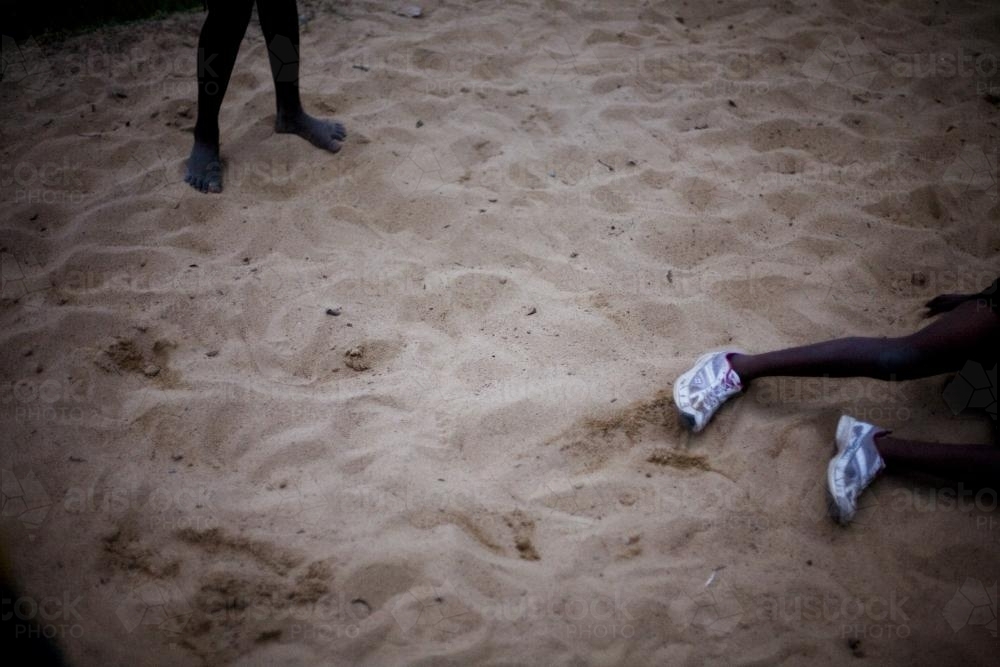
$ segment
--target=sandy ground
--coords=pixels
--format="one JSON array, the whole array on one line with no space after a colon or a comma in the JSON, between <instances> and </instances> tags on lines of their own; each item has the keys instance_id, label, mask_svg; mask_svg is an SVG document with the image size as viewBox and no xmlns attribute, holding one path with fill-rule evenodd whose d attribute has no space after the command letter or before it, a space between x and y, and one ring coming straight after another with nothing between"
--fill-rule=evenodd
<instances>
[{"instance_id":1,"label":"sandy ground","mask_svg":"<svg viewBox=\"0 0 1000 667\"><path fill-rule=\"evenodd\" d=\"M200 12L45 44L4 45L2 262L0 350L4 537L25 596L15 610L57 637L74 665L502 665L845 664L985 664L996 651L997 497L891 475L874 486L854 527L839 529L825 515L823 480L837 418L843 411L914 437L977 443L993 437L989 418L952 415L942 396L950 377L891 386L873 381L763 380L697 437L682 431L669 400L671 382L705 349L731 345L758 351L848 334L894 335L918 326L920 303L940 292L980 290L997 276L1000 258L997 192L998 9L994 3L723 2L713 3L427 2L419 20L396 16L394 2L304 4L302 89L309 109L345 121L351 136L336 157L272 132L273 98L263 37L251 23L221 118L227 189L221 197L196 194L180 181L195 112L193 62Z\"/></svg>"}]
</instances>

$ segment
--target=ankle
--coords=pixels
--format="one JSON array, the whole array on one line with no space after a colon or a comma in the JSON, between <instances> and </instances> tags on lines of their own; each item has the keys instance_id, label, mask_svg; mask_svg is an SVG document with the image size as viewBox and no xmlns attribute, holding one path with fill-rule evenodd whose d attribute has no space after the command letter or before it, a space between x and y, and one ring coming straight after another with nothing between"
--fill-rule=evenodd
<instances>
[{"instance_id":1,"label":"ankle","mask_svg":"<svg viewBox=\"0 0 1000 667\"><path fill-rule=\"evenodd\" d=\"M219 133L218 129L212 130L200 130L196 128L194 132L194 142L196 146L202 146L217 150L218 150L220 144Z\"/></svg>"},{"instance_id":2,"label":"ankle","mask_svg":"<svg viewBox=\"0 0 1000 667\"><path fill-rule=\"evenodd\" d=\"M278 120L295 120L304 115L305 111L300 101L294 100L278 102L276 109L276 113Z\"/></svg>"},{"instance_id":3,"label":"ankle","mask_svg":"<svg viewBox=\"0 0 1000 667\"><path fill-rule=\"evenodd\" d=\"M876 450L883 459L895 457L899 450L899 444L890 435L892 431L886 430L880 430L872 435L872 442Z\"/></svg>"},{"instance_id":4,"label":"ankle","mask_svg":"<svg viewBox=\"0 0 1000 667\"><path fill-rule=\"evenodd\" d=\"M729 353L726 357L729 364L732 369L740 379L741 384L745 386L753 379L751 366L747 362L749 356L739 353Z\"/></svg>"}]
</instances>

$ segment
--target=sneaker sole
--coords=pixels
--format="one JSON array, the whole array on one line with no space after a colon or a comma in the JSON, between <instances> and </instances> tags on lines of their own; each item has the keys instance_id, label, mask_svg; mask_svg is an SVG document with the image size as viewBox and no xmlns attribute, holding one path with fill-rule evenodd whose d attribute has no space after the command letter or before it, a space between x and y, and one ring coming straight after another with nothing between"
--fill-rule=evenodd
<instances>
[{"instance_id":1,"label":"sneaker sole","mask_svg":"<svg viewBox=\"0 0 1000 667\"><path fill-rule=\"evenodd\" d=\"M836 430L835 440L838 453L842 453L850 443L851 433L853 426L859 422L855 419L847 415L842 415L838 422Z\"/></svg>"},{"instance_id":2,"label":"sneaker sole","mask_svg":"<svg viewBox=\"0 0 1000 667\"><path fill-rule=\"evenodd\" d=\"M836 482L839 472L840 479L844 479L842 469L838 464L844 459L843 455L850 443L851 431L857 420L847 415L841 415L836 428L835 441L837 453L831 460L828 466L827 477L828 513L836 522L842 526L848 525L853 517L853 513L848 508L841 506L835 491L839 486Z\"/></svg>"},{"instance_id":3,"label":"sneaker sole","mask_svg":"<svg viewBox=\"0 0 1000 667\"><path fill-rule=\"evenodd\" d=\"M839 464L844 459L843 450L840 450L836 456L831 460L828 466L827 477L828 513L840 526L847 526L853 518L854 514L849 507L845 507L841 505L838 495L835 490L840 486L837 482L838 477L842 480L844 476L842 468Z\"/></svg>"}]
</instances>

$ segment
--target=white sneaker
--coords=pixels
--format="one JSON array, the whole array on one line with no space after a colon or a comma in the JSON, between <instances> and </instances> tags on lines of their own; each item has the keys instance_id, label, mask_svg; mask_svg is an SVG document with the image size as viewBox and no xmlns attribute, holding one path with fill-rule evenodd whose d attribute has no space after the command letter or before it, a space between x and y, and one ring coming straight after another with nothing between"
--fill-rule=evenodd
<instances>
[{"instance_id":1,"label":"white sneaker","mask_svg":"<svg viewBox=\"0 0 1000 667\"><path fill-rule=\"evenodd\" d=\"M697 432L702 430L720 406L729 398L742 390L741 380L728 361L728 354L738 353L736 350L725 350L705 354L696 361L693 367L678 378L673 387L673 397L682 419L692 431Z\"/></svg>"},{"instance_id":2,"label":"white sneaker","mask_svg":"<svg viewBox=\"0 0 1000 667\"><path fill-rule=\"evenodd\" d=\"M828 489L830 497L830 515L842 525L847 525L856 515L858 498L884 468L885 464L874 443L874 436L887 431L844 415L839 420L836 432L836 443L838 452L828 464Z\"/></svg>"}]
</instances>

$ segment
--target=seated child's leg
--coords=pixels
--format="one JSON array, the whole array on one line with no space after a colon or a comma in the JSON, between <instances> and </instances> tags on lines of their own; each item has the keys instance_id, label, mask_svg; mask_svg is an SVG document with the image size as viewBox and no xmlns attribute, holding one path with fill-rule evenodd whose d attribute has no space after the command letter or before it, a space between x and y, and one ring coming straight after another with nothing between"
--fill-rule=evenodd
<instances>
[{"instance_id":1,"label":"seated child's leg","mask_svg":"<svg viewBox=\"0 0 1000 667\"><path fill-rule=\"evenodd\" d=\"M755 355L732 354L728 360L744 384L758 377L783 376L869 377L886 380L907 380L958 371L969 359L984 360L991 356L992 342L1000 338L1000 318L971 300L941 316L926 327L910 335L896 338L845 338Z\"/></svg>"},{"instance_id":2,"label":"seated child's leg","mask_svg":"<svg viewBox=\"0 0 1000 667\"><path fill-rule=\"evenodd\" d=\"M905 469L924 473L952 480L974 484L995 489L1000 479L1000 447L993 445L963 444L965 445L937 443L899 439L888 435L875 437L875 445L886 464L894 470Z\"/></svg>"}]
</instances>

